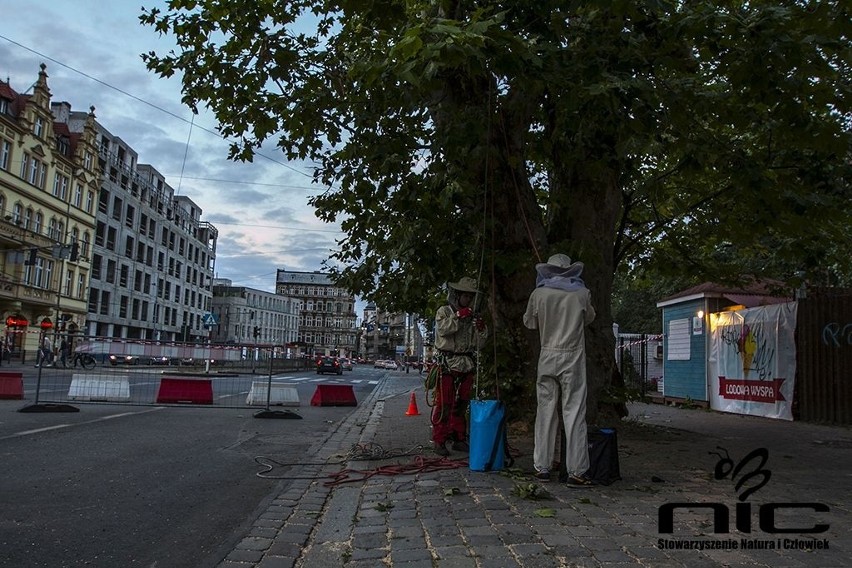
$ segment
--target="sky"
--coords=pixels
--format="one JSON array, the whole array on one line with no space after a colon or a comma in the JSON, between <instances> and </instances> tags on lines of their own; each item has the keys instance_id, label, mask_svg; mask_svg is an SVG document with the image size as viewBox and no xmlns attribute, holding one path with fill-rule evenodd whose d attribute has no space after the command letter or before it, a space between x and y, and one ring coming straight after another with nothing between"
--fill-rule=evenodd
<instances>
[{"instance_id":1,"label":"sky","mask_svg":"<svg viewBox=\"0 0 852 568\"><path fill-rule=\"evenodd\" d=\"M0 77L19 93L25 93L37 79L41 63L45 64L53 102L67 101L73 110L86 112L94 105L97 121L113 135L119 137L137 152L139 163L149 164L162 173L178 195L190 197L202 210L201 220L212 223L219 230L215 277L231 279L234 285L274 292L276 270L317 271L342 235L337 224L326 224L317 219L307 202L309 197L323 192L323 187L312 185L309 165L286 161L270 140L251 164L227 160L229 143L217 135L215 118L203 111L196 117L182 104L179 78L163 79L147 70L139 54L154 51L163 55L175 46L172 36L160 36L152 27L139 24L140 6L166 8L164 0L2 0L4 17L0 23Z\"/></svg>"}]
</instances>

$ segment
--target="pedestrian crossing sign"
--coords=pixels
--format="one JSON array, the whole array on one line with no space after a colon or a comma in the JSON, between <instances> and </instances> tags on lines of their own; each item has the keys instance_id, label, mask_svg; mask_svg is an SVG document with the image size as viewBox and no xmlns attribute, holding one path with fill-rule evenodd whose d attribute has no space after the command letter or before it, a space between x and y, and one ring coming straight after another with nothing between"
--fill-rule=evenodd
<instances>
[{"instance_id":1,"label":"pedestrian crossing sign","mask_svg":"<svg viewBox=\"0 0 852 568\"><path fill-rule=\"evenodd\" d=\"M218 324L218 318L214 313L208 312L203 315L202 320L203 325L208 326L212 326Z\"/></svg>"}]
</instances>

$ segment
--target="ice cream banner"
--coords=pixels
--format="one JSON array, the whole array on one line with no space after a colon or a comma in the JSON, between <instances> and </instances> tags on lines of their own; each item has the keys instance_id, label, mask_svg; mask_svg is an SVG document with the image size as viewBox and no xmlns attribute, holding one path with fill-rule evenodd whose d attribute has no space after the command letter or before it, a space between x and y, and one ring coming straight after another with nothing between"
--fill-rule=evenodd
<instances>
[{"instance_id":1,"label":"ice cream banner","mask_svg":"<svg viewBox=\"0 0 852 568\"><path fill-rule=\"evenodd\" d=\"M795 331L797 302L790 302L737 311L713 313L709 315L711 342L709 365L709 395L711 408L727 412L792 420L792 408L796 367Z\"/></svg>"}]
</instances>

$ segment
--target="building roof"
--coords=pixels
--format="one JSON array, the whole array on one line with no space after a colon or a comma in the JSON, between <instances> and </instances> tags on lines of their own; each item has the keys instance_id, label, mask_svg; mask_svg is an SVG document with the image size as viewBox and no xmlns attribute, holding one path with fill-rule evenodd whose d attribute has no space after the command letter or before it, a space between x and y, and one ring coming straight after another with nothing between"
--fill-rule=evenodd
<instances>
[{"instance_id":1,"label":"building roof","mask_svg":"<svg viewBox=\"0 0 852 568\"><path fill-rule=\"evenodd\" d=\"M765 280L763 281L756 281L743 286L731 286L710 282L706 282L682 291L661 300L657 303L657 307L663 307L701 298L725 298L737 304L748 308L758 306L789 302L793 300L789 293L789 289L785 289L782 282Z\"/></svg>"},{"instance_id":2,"label":"building roof","mask_svg":"<svg viewBox=\"0 0 852 568\"><path fill-rule=\"evenodd\" d=\"M15 91L8 83L0 81L0 97L4 98L10 101L9 108L9 114L15 117L19 116L21 109L25 107L26 102L30 97L30 95L22 95Z\"/></svg>"}]
</instances>

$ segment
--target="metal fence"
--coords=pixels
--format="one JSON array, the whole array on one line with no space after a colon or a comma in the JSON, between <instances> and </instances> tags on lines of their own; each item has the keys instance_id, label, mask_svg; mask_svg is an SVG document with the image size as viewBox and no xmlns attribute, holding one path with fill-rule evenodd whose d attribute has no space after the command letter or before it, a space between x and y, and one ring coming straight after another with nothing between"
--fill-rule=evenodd
<instances>
[{"instance_id":1,"label":"metal fence","mask_svg":"<svg viewBox=\"0 0 852 568\"><path fill-rule=\"evenodd\" d=\"M796 336L797 370L796 390L793 409L794 417L805 421L841 424L852 424L852 289L808 289L806 297L800 298L798 303Z\"/></svg>"},{"instance_id":2,"label":"metal fence","mask_svg":"<svg viewBox=\"0 0 852 568\"><path fill-rule=\"evenodd\" d=\"M616 340L616 362L626 388L637 391L642 395L651 395L662 391L662 335L636 334L619 334Z\"/></svg>"},{"instance_id":3,"label":"metal fence","mask_svg":"<svg viewBox=\"0 0 852 568\"><path fill-rule=\"evenodd\" d=\"M42 361L35 350L5 358L3 372L8 373L25 366L28 382L35 373L35 403L53 404L100 403L137 405L206 405L235 408L281 406L299 406L299 399L294 387L274 382L273 377L282 373L315 371L313 357L296 356L279 347L254 345L210 345L122 340L107 338L87 338L75 342L74 351L63 357L59 348L54 348L52 354Z\"/></svg>"}]
</instances>

